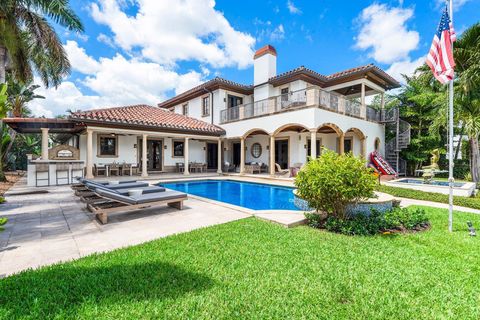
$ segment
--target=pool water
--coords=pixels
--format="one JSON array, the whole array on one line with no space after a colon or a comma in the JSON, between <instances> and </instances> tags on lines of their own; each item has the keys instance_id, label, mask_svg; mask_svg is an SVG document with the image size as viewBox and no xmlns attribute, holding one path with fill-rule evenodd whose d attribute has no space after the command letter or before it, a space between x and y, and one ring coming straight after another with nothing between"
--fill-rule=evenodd
<instances>
[{"instance_id":1,"label":"pool water","mask_svg":"<svg viewBox=\"0 0 480 320\"><path fill-rule=\"evenodd\" d=\"M254 210L299 210L294 203L293 188L265 184L244 182L229 180L201 180L199 181L186 181L170 183L162 183L161 185L167 188L206 198L231 204Z\"/></svg>"},{"instance_id":2,"label":"pool water","mask_svg":"<svg viewBox=\"0 0 480 320\"><path fill-rule=\"evenodd\" d=\"M403 179L395 181L396 182L400 183L419 184L427 185L442 186L449 186L449 183L446 181L438 181L434 180L430 182L432 183L426 184L425 184L423 180L417 179L410 179L406 178L408 179ZM454 182L454 187L459 188L464 186L464 183L456 182Z\"/></svg>"}]
</instances>

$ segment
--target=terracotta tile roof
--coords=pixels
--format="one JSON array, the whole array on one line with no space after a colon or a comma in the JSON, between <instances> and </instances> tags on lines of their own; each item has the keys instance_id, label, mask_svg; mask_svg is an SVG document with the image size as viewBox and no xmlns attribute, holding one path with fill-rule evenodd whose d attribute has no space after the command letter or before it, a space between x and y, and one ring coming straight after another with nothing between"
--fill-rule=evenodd
<instances>
[{"instance_id":1,"label":"terracotta tile roof","mask_svg":"<svg viewBox=\"0 0 480 320\"><path fill-rule=\"evenodd\" d=\"M200 120L179 114L161 108L145 105L133 105L131 106L118 107L75 112L69 117L70 120L86 122L100 122L106 124L110 124L123 125L135 127L151 127L148 129L156 131L182 131L193 132L201 134L218 135L222 135L226 132L219 127Z\"/></svg>"},{"instance_id":2,"label":"terracotta tile roof","mask_svg":"<svg viewBox=\"0 0 480 320\"><path fill-rule=\"evenodd\" d=\"M399 87L400 85L398 81L392 77L390 75L380 68L373 64L367 64L369 65L365 65L349 69L335 73L332 74L327 76L328 80L334 80L354 74L363 72L372 71L373 71L380 75L391 83L393 87Z\"/></svg>"},{"instance_id":3,"label":"terracotta tile roof","mask_svg":"<svg viewBox=\"0 0 480 320\"><path fill-rule=\"evenodd\" d=\"M274 81L278 79L292 76L297 74L304 73L309 75L320 79L321 80L325 81L327 80L325 76L304 66L301 66L296 68L283 73L282 73L270 78L269 81Z\"/></svg>"},{"instance_id":4,"label":"terracotta tile roof","mask_svg":"<svg viewBox=\"0 0 480 320\"><path fill-rule=\"evenodd\" d=\"M215 78L205 82L174 97L165 101L158 103L158 107L167 108L171 107L175 105L179 104L192 98L192 96L197 96L201 94L208 93L207 89L208 90L214 90L220 87L228 89L234 91L238 91L245 94L253 94L253 86L240 84L220 77L215 77Z\"/></svg>"},{"instance_id":5,"label":"terracotta tile roof","mask_svg":"<svg viewBox=\"0 0 480 320\"><path fill-rule=\"evenodd\" d=\"M366 65L360 66L353 68L352 68L338 72L332 74L327 76L328 79L334 79L340 77L345 76L359 72L360 72L364 71L374 66L373 64L370 64Z\"/></svg>"}]
</instances>

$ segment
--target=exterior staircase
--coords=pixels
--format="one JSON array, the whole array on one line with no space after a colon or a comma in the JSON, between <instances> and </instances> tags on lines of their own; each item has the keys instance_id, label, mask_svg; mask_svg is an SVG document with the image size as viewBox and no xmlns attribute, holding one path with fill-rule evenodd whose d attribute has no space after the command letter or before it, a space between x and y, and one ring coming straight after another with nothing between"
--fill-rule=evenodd
<instances>
[{"instance_id":1,"label":"exterior staircase","mask_svg":"<svg viewBox=\"0 0 480 320\"><path fill-rule=\"evenodd\" d=\"M385 160L394 168L398 175L406 175L406 161L400 157L401 150L407 148L410 143L411 135L411 125L399 117L399 108L393 108L385 111L382 117L382 122L384 122L386 126L386 131L388 130L395 133L395 137L386 142L385 147Z\"/></svg>"}]
</instances>

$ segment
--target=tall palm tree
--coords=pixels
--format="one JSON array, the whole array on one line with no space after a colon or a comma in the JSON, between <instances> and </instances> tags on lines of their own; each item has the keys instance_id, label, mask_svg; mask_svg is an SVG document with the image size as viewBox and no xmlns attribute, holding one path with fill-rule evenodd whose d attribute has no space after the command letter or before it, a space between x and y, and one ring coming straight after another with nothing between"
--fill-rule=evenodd
<instances>
[{"instance_id":1,"label":"tall palm tree","mask_svg":"<svg viewBox=\"0 0 480 320\"><path fill-rule=\"evenodd\" d=\"M463 32L461 36L455 44L454 52L454 56L456 64L456 71L458 76L455 87L455 98L456 108L459 118L465 126L465 131L468 136L470 144L470 169L472 178L474 182L480 182L480 155L479 146L480 124L480 23L476 23Z\"/></svg>"},{"instance_id":2,"label":"tall palm tree","mask_svg":"<svg viewBox=\"0 0 480 320\"><path fill-rule=\"evenodd\" d=\"M36 71L46 87L59 85L63 77L70 73L70 64L66 53L57 34L48 19L72 31L79 32L83 31L83 27L79 18L69 6L69 0L0 0L0 83L5 83L5 74L7 66L17 80L27 83L33 80L33 72Z\"/></svg>"}]
</instances>

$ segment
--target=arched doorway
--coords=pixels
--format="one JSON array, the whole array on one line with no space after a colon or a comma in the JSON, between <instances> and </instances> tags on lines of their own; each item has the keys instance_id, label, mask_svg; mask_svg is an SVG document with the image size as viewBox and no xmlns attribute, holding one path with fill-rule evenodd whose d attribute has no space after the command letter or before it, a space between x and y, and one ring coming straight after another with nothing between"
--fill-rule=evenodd
<instances>
[{"instance_id":1,"label":"arched doorway","mask_svg":"<svg viewBox=\"0 0 480 320\"><path fill-rule=\"evenodd\" d=\"M336 125L332 123L324 123L317 128L315 132L315 137L317 142L316 143L320 146L317 150L316 156L320 156L322 148L333 150L340 154L344 153L344 141L343 143L344 134L342 130Z\"/></svg>"},{"instance_id":2,"label":"arched doorway","mask_svg":"<svg viewBox=\"0 0 480 320\"><path fill-rule=\"evenodd\" d=\"M241 138L239 146L233 142L233 151L232 149L233 163L235 164L240 163L240 174L248 173L252 174L255 173L268 172L268 168L270 160L268 151L269 147L269 140L270 134L263 129L259 128L249 129Z\"/></svg>"},{"instance_id":3,"label":"arched doorway","mask_svg":"<svg viewBox=\"0 0 480 320\"><path fill-rule=\"evenodd\" d=\"M309 128L301 124L295 123L288 123L276 129L271 137L270 148L271 160L272 158L270 174L274 174L277 167L281 169L287 169L293 166L300 166L305 162L305 158L303 155L305 152L304 145L305 138L308 134Z\"/></svg>"},{"instance_id":4,"label":"arched doorway","mask_svg":"<svg viewBox=\"0 0 480 320\"><path fill-rule=\"evenodd\" d=\"M352 127L345 132L345 136L344 140L345 146L345 152L352 152L354 155L359 156L366 158L366 137L364 133L360 129Z\"/></svg>"}]
</instances>

